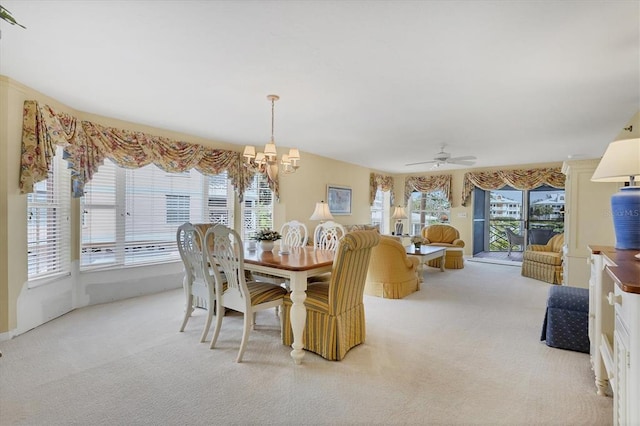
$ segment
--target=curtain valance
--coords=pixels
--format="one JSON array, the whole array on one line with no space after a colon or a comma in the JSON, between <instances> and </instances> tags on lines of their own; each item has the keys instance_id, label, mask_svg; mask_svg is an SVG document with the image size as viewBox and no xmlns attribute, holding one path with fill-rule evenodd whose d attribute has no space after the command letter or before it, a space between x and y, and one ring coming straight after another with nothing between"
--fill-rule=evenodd
<instances>
[{"instance_id":1,"label":"curtain valance","mask_svg":"<svg viewBox=\"0 0 640 426\"><path fill-rule=\"evenodd\" d=\"M391 191L391 204L394 205L393 186L393 177L389 175L378 174L376 173L370 173L370 205L372 206L374 203L377 190L379 188L383 191Z\"/></svg>"},{"instance_id":2,"label":"curtain valance","mask_svg":"<svg viewBox=\"0 0 640 426\"><path fill-rule=\"evenodd\" d=\"M503 170L488 172L469 172L465 174L463 186L462 205L467 206L474 186L478 187L484 190L497 190L507 185L519 190L530 190L545 184L555 188L564 188L565 182L565 177L560 168L537 168L539 169L516 170Z\"/></svg>"},{"instance_id":3,"label":"curtain valance","mask_svg":"<svg viewBox=\"0 0 640 426\"><path fill-rule=\"evenodd\" d=\"M265 170L244 167L240 152L210 148L196 144L173 140L140 132L111 128L87 121L80 121L66 113L58 113L46 105L40 105L35 101L25 101L23 112L22 150L20 174L20 189L22 193L32 193L34 184L46 179L57 145L64 147L64 156L71 171L73 197L79 197L83 195L85 183L89 182L105 158L109 158L122 168L139 168L152 163L167 172L183 172L193 168L206 175L213 175L226 171L241 201L244 193L254 174ZM270 187L279 199L277 178L269 181Z\"/></svg>"},{"instance_id":4,"label":"curtain valance","mask_svg":"<svg viewBox=\"0 0 640 426\"><path fill-rule=\"evenodd\" d=\"M428 192L442 190L447 200L451 203L452 200L451 195L451 185L452 175L435 175L433 176L408 176L405 180L405 186L404 201L406 206L411 196L411 193L416 191L421 192Z\"/></svg>"}]
</instances>

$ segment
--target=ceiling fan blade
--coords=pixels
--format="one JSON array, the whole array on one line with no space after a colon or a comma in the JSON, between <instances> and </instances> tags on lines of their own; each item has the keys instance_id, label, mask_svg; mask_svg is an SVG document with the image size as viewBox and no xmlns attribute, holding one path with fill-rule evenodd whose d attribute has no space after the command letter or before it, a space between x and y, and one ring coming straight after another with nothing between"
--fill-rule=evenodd
<instances>
[{"instance_id":1,"label":"ceiling fan blade","mask_svg":"<svg viewBox=\"0 0 640 426\"><path fill-rule=\"evenodd\" d=\"M454 159L457 161L452 161L450 160L446 162L450 164L463 165L471 165L475 164L475 161L467 160L460 160Z\"/></svg>"},{"instance_id":2,"label":"ceiling fan blade","mask_svg":"<svg viewBox=\"0 0 640 426\"><path fill-rule=\"evenodd\" d=\"M454 162L471 160L475 160L478 159L474 156L462 156L460 157L449 158L448 161L449 162Z\"/></svg>"},{"instance_id":3,"label":"ceiling fan blade","mask_svg":"<svg viewBox=\"0 0 640 426\"><path fill-rule=\"evenodd\" d=\"M405 166L419 165L423 164L438 163L438 161L433 161L427 161L412 163L405 164Z\"/></svg>"}]
</instances>

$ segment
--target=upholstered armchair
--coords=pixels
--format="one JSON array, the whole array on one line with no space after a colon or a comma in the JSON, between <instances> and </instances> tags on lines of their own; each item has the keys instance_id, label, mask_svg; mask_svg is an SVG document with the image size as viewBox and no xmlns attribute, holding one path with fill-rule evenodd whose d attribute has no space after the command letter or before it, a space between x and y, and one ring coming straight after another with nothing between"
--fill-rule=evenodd
<instances>
[{"instance_id":1,"label":"upholstered armchair","mask_svg":"<svg viewBox=\"0 0 640 426\"><path fill-rule=\"evenodd\" d=\"M460 239L460 235L458 230L450 225L442 224L436 224L427 226L422 229L422 235L425 240L427 245L446 247L445 264L445 268L450 269L460 269L464 267L463 252L465 245L464 241ZM435 259L427 262L430 267L440 267L441 259Z\"/></svg>"},{"instance_id":2,"label":"upholstered armchair","mask_svg":"<svg viewBox=\"0 0 640 426\"><path fill-rule=\"evenodd\" d=\"M554 284L561 284L563 278L562 255L562 251L564 243L564 234L557 234L550 239L546 245L530 244L523 253L523 259L521 275Z\"/></svg>"},{"instance_id":3,"label":"upholstered armchair","mask_svg":"<svg viewBox=\"0 0 640 426\"><path fill-rule=\"evenodd\" d=\"M365 316L363 300L366 275L370 260L372 248L378 244L380 236L377 232L365 231L354 231L342 237L335 255L329 282L309 283L307 290L307 296L304 302L306 309L306 322L303 334L304 349L314 352L329 360L341 360L351 348L364 342L365 338ZM292 302L289 294L284 297L282 342L290 346L293 342L293 334L290 324L290 317Z\"/></svg>"},{"instance_id":4,"label":"upholstered armchair","mask_svg":"<svg viewBox=\"0 0 640 426\"><path fill-rule=\"evenodd\" d=\"M389 236L381 236L379 244L372 249L371 254L371 258L367 274L365 286L365 294L386 298L398 299L406 296L419 289L419 278L417 272L419 269L419 259L415 257L407 255L405 247L396 238Z\"/></svg>"}]
</instances>

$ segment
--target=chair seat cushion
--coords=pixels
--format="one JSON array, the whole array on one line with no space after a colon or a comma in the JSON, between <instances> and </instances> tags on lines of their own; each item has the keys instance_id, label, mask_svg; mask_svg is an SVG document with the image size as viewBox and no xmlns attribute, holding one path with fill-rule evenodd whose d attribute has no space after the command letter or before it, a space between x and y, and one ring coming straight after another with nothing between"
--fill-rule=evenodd
<instances>
[{"instance_id":1,"label":"chair seat cushion","mask_svg":"<svg viewBox=\"0 0 640 426\"><path fill-rule=\"evenodd\" d=\"M588 289L568 286L552 286L549 290L547 305L548 308L552 308L565 309L582 312L589 312L589 293Z\"/></svg>"},{"instance_id":2,"label":"chair seat cushion","mask_svg":"<svg viewBox=\"0 0 640 426\"><path fill-rule=\"evenodd\" d=\"M279 299L286 295L287 293L286 289L277 285L261 282L257 282L247 282L247 285L252 303L252 306Z\"/></svg>"},{"instance_id":3,"label":"chair seat cushion","mask_svg":"<svg viewBox=\"0 0 640 426\"><path fill-rule=\"evenodd\" d=\"M307 296L304 302L306 309L324 313L328 313L329 309L329 304L328 300L329 296L329 282L319 282L315 283L312 283L308 285L306 293ZM284 303L291 305L292 303L289 294L285 296Z\"/></svg>"},{"instance_id":4,"label":"chair seat cushion","mask_svg":"<svg viewBox=\"0 0 640 426\"><path fill-rule=\"evenodd\" d=\"M551 265L558 266L562 264L562 258L561 253L551 252L536 251L532 251L526 250L523 255L523 260L529 260L535 262Z\"/></svg>"}]
</instances>

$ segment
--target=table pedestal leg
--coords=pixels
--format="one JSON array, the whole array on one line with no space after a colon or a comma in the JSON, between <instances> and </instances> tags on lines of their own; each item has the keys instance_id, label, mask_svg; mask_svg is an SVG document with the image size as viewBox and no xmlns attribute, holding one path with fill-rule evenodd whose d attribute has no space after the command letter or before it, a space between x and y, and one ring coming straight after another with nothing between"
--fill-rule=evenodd
<instances>
[{"instance_id":1,"label":"table pedestal leg","mask_svg":"<svg viewBox=\"0 0 640 426\"><path fill-rule=\"evenodd\" d=\"M291 279L291 286L292 292L290 296L293 303L290 313L291 324L294 340L292 346L291 356L296 364L300 364L304 356L303 343L303 334L306 321L306 310L304 303L306 296L307 279L305 273L294 273Z\"/></svg>"}]
</instances>

